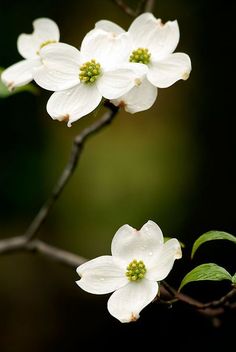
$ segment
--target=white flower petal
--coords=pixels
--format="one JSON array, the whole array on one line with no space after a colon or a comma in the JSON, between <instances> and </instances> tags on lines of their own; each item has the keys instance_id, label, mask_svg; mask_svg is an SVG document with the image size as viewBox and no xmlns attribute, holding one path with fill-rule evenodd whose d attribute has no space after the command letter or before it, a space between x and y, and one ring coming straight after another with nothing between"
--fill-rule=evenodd
<instances>
[{"instance_id":1,"label":"white flower petal","mask_svg":"<svg viewBox=\"0 0 236 352\"><path fill-rule=\"evenodd\" d=\"M157 19L150 13L143 13L134 19L134 20L131 24L128 30L128 32L132 38L135 47L136 46L141 47L145 47L146 42L145 39L150 32L152 32L155 27L157 23Z\"/></svg>"},{"instance_id":2,"label":"white flower petal","mask_svg":"<svg viewBox=\"0 0 236 352\"><path fill-rule=\"evenodd\" d=\"M112 292L124 286L129 282L126 276L125 277L125 272L120 269L114 262L112 256L101 256L83 264L77 268L77 272L82 278L76 282L82 289L88 292L95 294L104 294Z\"/></svg>"},{"instance_id":3,"label":"white flower petal","mask_svg":"<svg viewBox=\"0 0 236 352\"><path fill-rule=\"evenodd\" d=\"M33 72L34 68L38 68L42 65L41 64L39 59L26 59L28 60L23 60L11 66L5 70L3 72L1 76L3 83L7 86L9 90L13 90L14 88L22 86L32 81L33 77Z\"/></svg>"},{"instance_id":4,"label":"white flower petal","mask_svg":"<svg viewBox=\"0 0 236 352\"><path fill-rule=\"evenodd\" d=\"M18 50L21 55L25 58L31 58L37 56L37 52L39 51L41 45L49 41L59 41L59 36L60 36L58 27L56 23L52 20L47 18L38 18L33 23L33 27L34 29L32 34L22 34L18 37L17 44Z\"/></svg>"},{"instance_id":5,"label":"white flower petal","mask_svg":"<svg viewBox=\"0 0 236 352\"><path fill-rule=\"evenodd\" d=\"M188 55L183 53L175 53L169 55L161 61L155 62L149 67L149 71L147 77L150 82L157 87L161 88L165 88L170 86L180 79L186 80L188 78L191 71L191 63L190 59Z\"/></svg>"},{"instance_id":6,"label":"white flower petal","mask_svg":"<svg viewBox=\"0 0 236 352\"><path fill-rule=\"evenodd\" d=\"M102 98L95 85L79 84L79 85L63 91L53 93L48 101L47 106L47 110L50 116L55 120L64 121L68 122L68 126L70 127L72 122L77 120L93 111L99 104Z\"/></svg>"},{"instance_id":7,"label":"white flower petal","mask_svg":"<svg viewBox=\"0 0 236 352\"><path fill-rule=\"evenodd\" d=\"M177 21L169 21L164 24L162 24L161 20L157 20L158 22L156 25L155 30L152 31L148 37L148 41L147 46L151 53L151 60L156 61L154 60L159 60L170 54L174 52L178 44L180 36L179 27Z\"/></svg>"},{"instance_id":8,"label":"white flower petal","mask_svg":"<svg viewBox=\"0 0 236 352\"><path fill-rule=\"evenodd\" d=\"M164 280L171 270L173 266L175 259L179 259L182 257L182 253L180 244L178 240L174 238L173 238L164 243L164 244L160 252L158 257L154 263L153 261L152 267L149 268L144 277L150 280L159 281Z\"/></svg>"},{"instance_id":9,"label":"white flower petal","mask_svg":"<svg viewBox=\"0 0 236 352\"><path fill-rule=\"evenodd\" d=\"M143 48L147 48L151 53L151 59L159 59L173 52L175 49L179 41L179 29L177 21L169 21L163 25L160 19L156 19L151 13L144 13L135 19L129 28L128 32L132 38L134 49Z\"/></svg>"},{"instance_id":10,"label":"white flower petal","mask_svg":"<svg viewBox=\"0 0 236 352\"><path fill-rule=\"evenodd\" d=\"M134 86L129 92L116 99L111 100L111 101L115 106L119 106L124 107L125 111L126 111L133 114L134 113L146 110L150 108L154 103L157 97L157 88L150 83L146 78L144 78L139 85Z\"/></svg>"},{"instance_id":11,"label":"white flower petal","mask_svg":"<svg viewBox=\"0 0 236 352\"><path fill-rule=\"evenodd\" d=\"M127 265L134 259L138 260L142 260L147 268L154 262L159 255L159 251L161 250L163 241L163 236L159 226L152 221L149 221L138 231L130 226L126 225L122 226L116 233L113 238L111 246L112 255L117 258L121 261L125 261Z\"/></svg>"},{"instance_id":12,"label":"white flower petal","mask_svg":"<svg viewBox=\"0 0 236 352\"><path fill-rule=\"evenodd\" d=\"M108 99L113 99L118 97L124 94L128 91L135 85L134 83L133 76L133 72L128 70L129 69L121 69L117 70L104 73L102 77L97 81L97 85L98 89L102 95L104 97Z\"/></svg>"},{"instance_id":13,"label":"white flower petal","mask_svg":"<svg viewBox=\"0 0 236 352\"><path fill-rule=\"evenodd\" d=\"M89 61L92 59L94 59L101 64L103 69L111 69L124 62L129 61L130 43L129 37L127 33L123 33L119 35L102 30L98 29L94 29L87 34L83 40L81 47L81 55L83 62Z\"/></svg>"},{"instance_id":14,"label":"white flower petal","mask_svg":"<svg viewBox=\"0 0 236 352\"><path fill-rule=\"evenodd\" d=\"M162 232L159 226L154 222L150 220L146 223L145 223L139 231L143 237L149 240L151 240L159 247L160 244L163 244L164 240Z\"/></svg>"},{"instance_id":15,"label":"white flower petal","mask_svg":"<svg viewBox=\"0 0 236 352\"><path fill-rule=\"evenodd\" d=\"M60 35L59 29L56 23L52 20L48 18L41 18L34 20L33 25L34 31L32 35L35 37L39 38L40 40L44 40L44 41L48 40L52 40L59 41Z\"/></svg>"},{"instance_id":16,"label":"white flower petal","mask_svg":"<svg viewBox=\"0 0 236 352\"><path fill-rule=\"evenodd\" d=\"M111 21L105 20L101 20L97 22L96 21L95 28L97 29L101 29L107 32L109 32L117 34L125 33L125 30L123 28Z\"/></svg>"},{"instance_id":17,"label":"white flower petal","mask_svg":"<svg viewBox=\"0 0 236 352\"><path fill-rule=\"evenodd\" d=\"M125 94L135 86L141 83L146 74L147 70L147 66L142 64L132 63L123 64L119 69L104 72L102 76L97 80L97 86L99 90L104 97L108 99L115 99Z\"/></svg>"},{"instance_id":18,"label":"white flower petal","mask_svg":"<svg viewBox=\"0 0 236 352\"><path fill-rule=\"evenodd\" d=\"M112 294L108 301L107 307L110 314L123 323L134 321L138 319L140 311L151 302L155 298L158 293L158 283L154 282L143 279L138 282L131 282L127 285L119 289Z\"/></svg>"},{"instance_id":19,"label":"white flower petal","mask_svg":"<svg viewBox=\"0 0 236 352\"><path fill-rule=\"evenodd\" d=\"M43 64L40 70L37 70L34 74L34 79L38 85L45 89L55 91L63 90L72 87L76 85L80 82L79 77L80 52L75 47L62 43L56 43L54 44L48 45L41 49L40 54L41 60Z\"/></svg>"}]
</instances>

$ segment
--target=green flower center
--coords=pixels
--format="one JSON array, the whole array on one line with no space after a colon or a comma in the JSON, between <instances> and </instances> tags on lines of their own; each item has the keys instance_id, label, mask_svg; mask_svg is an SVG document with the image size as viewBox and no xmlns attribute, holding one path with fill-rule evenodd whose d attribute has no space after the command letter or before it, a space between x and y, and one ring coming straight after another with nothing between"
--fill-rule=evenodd
<instances>
[{"instance_id":1,"label":"green flower center","mask_svg":"<svg viewBox=\"0 0 236 352\"><path fill-rule=\"evenodd\" d=\"M135 258L127 267L126 274L127 278L131 281L136 281L140 280L144 278L146 272L146 268L144 263L142 262L144 261L137 261Z\"/></svg>"},{"instance_id":2,"label":"green flower center","mask_svg":"<svg viewBox=\"0 0 236 352\"><path fill-rule=\"evenodd\" d=\"M101 73L101 65L98 63L94 59L92 60L87 62L83 64L80 68L80 72L79 77L82 83L94 83L97 79Z\"/></svg>"},{"instance_id":3,"label":"green flower center","mask_svg":"<svg viewBox=\"0 0 236 352\"><path fill-rule=\"evenodd\" d=\"M150 62L151 53L150 53L148 49L144 48L139 48L135 50L134 50L131 55L129 61L132 62L145 64L149 64Z\"/></svg>"}]
</instances>

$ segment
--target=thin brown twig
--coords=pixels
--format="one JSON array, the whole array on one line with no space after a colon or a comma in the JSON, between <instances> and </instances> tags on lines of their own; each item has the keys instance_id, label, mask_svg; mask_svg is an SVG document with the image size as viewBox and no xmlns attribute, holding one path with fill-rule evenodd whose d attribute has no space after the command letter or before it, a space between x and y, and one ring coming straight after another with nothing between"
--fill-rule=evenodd
<instances>
[{"instance_id":1,"label":"thin brown twig","mask_svg":"<svg viewBox=\"0 0 236 352\"><path fill-rule=\"evenodd\" d=\"M134 9L129 6L122 0L114 0L115 3L120 7L123 12L132 17L136 17L143 12L152 12L155 4L155 0L141 0L139 1L137 6L136 9Z\"/></svg>"},{"instance_id":2,"label":"thin brown twig","mask_svg":"<svg viewBox=\"0 0 236 352\"><path fill-rule=\"evenodd\" d=\"M61 249L54 246L48 244L40 240L36 239L28 243L27 242L26 247L25 247L27 251L36 252L52 260L71 267L75 268L87 261L87 259L83 257Z\"/></svg>"},{"instance_id":3,"label":"thin brown twig","mask_svg":"<svg viewBox=\"0 0 236 352\"><path fill-rule=\"evenodd\" d=\"M62 173L51 194L47 200L41 208L33 220L24 234L28 241L32 240L36 235L41 226L47 217L50 211L53 206L71 177L78 163L85 141L91 136L95 133L101 130L102 128L110 123L116 115L119 109L110 103L105 103L109 109L102 117L102 118L95 122L91 125L83 130L74 140L74 141L70 155L69 160Z\"/></svg>"},{"instance_id":4,"label":"thin brown twig","mask_svg":"<svg viewBox=\"0 0 236 352\"><path fill-rule=\"evenodd\" d=\"M152 12L154 9L155 4L155 0L147 0L145 5L144 7L144 11L147 12Z\"/></svg>"},{"instance_id":5,"label":"thin brown twig","mask_svg":"<svg viewBox=\"0 0 236 352\"><path fill-rule=\"evenodd\" d=\"M136 11L134 10L126 4L125 4L123 0L114 0L114 1L122 10L124 12L128 15L132 17L136 17Z\"/></svg>"},{"instance_id":6,"label":"thin brown twig","mask_svg":"<svg viewBox=\"0 0 236 352\"><path fill-rule=\"evenodd\" d=\"M108 102L105 102L105 105L109 110L98 120L88 127L83 130L80 134L75 137L69 159L51 194L39 211L23 235L11 238L4 239L0 241L0 255L20 251L34 251L66 264L77 266L86 260L81 257L49 245L42 241L34 239L36 236L41 226L44 222L49 214L50 211L71 177L78 163L85 141L91 136L102 129L102 128L111 123L119 110L119 108Z\"/></svg>"},{"instance_id":7,"label":"thin brown twig","mask_svg":"<svg viewBox=\"0 0 236 352\"><path fill-rule=\"evenodd\" d=\"M236 295L236 289L235 287L226 294L220 298L221 299L211 301L206 303L203 303L191 297L180 292L179 292L169 285L167 282L163 281L162 284L165 289L173 298L174 299L166 301L166 303L171 304L176 303L174 302L180 301L189 305L195 308L200 311L206 315L213 316L219 315L224 313L224 307L227 306L231 299L235 297Z\"/></svg>"},{"instance_id":8,"label":"thin brown twig","mask_svg":"<svg viewBox=\"0 0 236 352\"><path fill-rule=\"evenodd\" d=\"M50 259L75 268L87 260L87 259L72 253L58 248L52 245L50 245L38 239L34 239L29 242L25 236L19 236L13 238L5 239L0 241L0 254L6 254L19 252L33 252L41 254L49 258Z\"/></svg>"}]
</instances>

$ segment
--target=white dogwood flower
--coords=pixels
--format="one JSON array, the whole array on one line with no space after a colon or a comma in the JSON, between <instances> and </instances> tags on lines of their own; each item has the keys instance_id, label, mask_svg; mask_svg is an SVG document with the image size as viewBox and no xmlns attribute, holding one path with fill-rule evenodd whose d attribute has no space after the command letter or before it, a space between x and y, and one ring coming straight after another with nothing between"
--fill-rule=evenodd
<instances>
[{"instance_id":1,"label":"white dogwood flower","mask_svg":"<svg viewBox=\"0 0 236 352\"><path fill-rule=\"evenodd\" d=\"M162 231L154 221L149 221L138 231L127 224L122 226L116 233L112 240L111 249L112 255L100 256L81 265L77 268L77 272L82 278L75 283L85 291L95 294L106 294L115 291L111 296L108 301L107 307L110 314L122 322L130 322L138 319L140 311L147 305L152 302L158 293L159 289L158 281L163 280L169 273L173 266L175 259L179 259L182 256L180 244L177 239L173 238L164 243Z\"/></svg>"},{"instance_id":2,"label":"white dogwood flower","mask_svg":"<svg viewBox=\"0 0 236 352\"><path fill-rule=\"evenodd\" d=\"M111 99L115 99L127 92L135 86L139 84L140 78L146 71L145 65L125 63L125 59L127 55L130 45L128 34L112 34L100 29L98 30L93 30L86 35L82 43L80 51L72 46L65 44L58 44L55 48L48 46L41 50L41 56L43 65L39 70L35 71L34 78L38 85L44 88L55 92L50 98L47 105L47 111L52 118L61 121L66 121L68 125L91 112L98 106L102 98Z\"/></svg>"},{"instance_id":3,"label":"white dogwood flower","mask_svg":"<svg viewBox=\"0 0 236 352\"><path fill-rule=\"evenodd\" d=\"M146 65L148 69L146 77L142 79L138 88L136 87L126 95L122 96L118 99L111 101L116 105L123 105L127 111L132 113L148 109L155 101L157 94L157 88L165 88L170 86L180 79L186 80L189 76L191 69L191 62L189 56L183 53L173 53L176 48L179 41L179 29L177 21L169 21L163 24L160 19L156 19L151 13L144 13L136 18L132 23L128 30L131 42L132 43L127 60L134 63L140 63ZM96 23L95 28L104 30L113 33L125 33L123 29L111 21L102 20Z\"/></svg>"},{"instance_id":4,"label":"white dogwood flower","mask_svg":"<svg viewBox=\"0 0 236 352\"><path fill-rule=\"evenodd\" d=\"M3 83L7 86L9 90L13 90L16 87L22 86L28 83L33 80L33 71L38 68L42 65L40 58L40 53L41 49L49 44L56 43L59 41L59 36L60 36L58 27L56 23L50 19L46 18L38 18L33 23L33 27L34 29L32 34L21 34L18 38L17 43L17 47L19 52L24 59L17 63L4 70L1 76Z\"/></svg>"}]
</instances>

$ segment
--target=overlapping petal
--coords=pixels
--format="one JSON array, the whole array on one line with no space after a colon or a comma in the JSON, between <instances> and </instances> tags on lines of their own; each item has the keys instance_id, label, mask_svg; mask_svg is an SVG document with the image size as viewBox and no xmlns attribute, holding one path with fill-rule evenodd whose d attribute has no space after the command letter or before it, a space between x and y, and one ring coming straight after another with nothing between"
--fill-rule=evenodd
<instances>
[{"instance_id":1,"label":"overlapping petal","mask_svg":"<svg viewBox=\"0 0 236 352\"><path fill-rule=\"evenodd\" d=\"M77 269L77 273L81 276L81 279L76 282L80 287L88 292L95 294L104 294L112 292L128 284L128 281L124 273L115 263L112 256L100 256L83 264Z\"/></svg>"},{"instance_id":2,"label":"overlapping petal","mask_svg":"<svg viewBox=\"0 0 236 352\"><path fill-rule=\"evenodd\" d=\"M150 83L145 77L141 82L141 83L135 86L127 93L116 99L112 99L111 101L115 106L119 106L124 107L125 111L129 112L130 113L134 113L146 110L152 107L157 97L157 88Z\"/></svg>"},{"instance_id":3,"label":"overlapping petal","mask_svg":"<svg viewBox=\"0 0 236 352\"><path fill-rule=\"evenodd\" d=\"M119 35L112 33L99 29L94 29L87 34L83 40L81 47L81 60L84 62L94 59L100 63L103 69L108 70L113 69L128 60L130 48L130 41L129 37L127 33L123 33Z\"/></svg>"},{"instance_id":4,"label":"overlapping petal","mask_svg":"<svg viewBox=\"0 0 236 352\"><path fill-rule=\"evenodd\" d=\"M36 71L34 75L34 79L38 85L45 89L54 91L58 91L70 88L80 83L79 76L80 52L76 48L70 45L62 43L55 43L57 44L46 45L40 52L40 54L42 65L41 69Z\"/></svg>"},{"instance_id":5,"label":"overlapping petal","mask_svg":"<svg viewBox=\"0 0 236 352\"><path fill-rule=\"evenodd\" d=\"M177 21L169 21L163 24L160 19L156 19L151 13L144 13L135 19L132 23L128 31L128 32L132 38L134 48L146 48L150 51L151 55L151 60L155 60L160 59L173 52L176 48L179 41L179 29Z\"/></svg>"},{"instance_id":6,"label":"overlapping petal","mask_svg":"<svg viewBox=\"0 0 236 352\"><path fill-rule=\"evenodd\" d=\"M22 34L18 37L17 44L18 50L21 55L25 58L31 58L36 56L42 44L44 44L49 41L54 41L58 42L60 36L58 27L56 23L52 20L48 18L38 18L33 23L33 27L34 29L32 34Z\"/></svg>"},{"instance_id":7,"label":"overlapping petal","mask_svg":"<svg viewBox=\"0 0 236 352\"><path fill-rule=\"evenodd\" d=\"M119 260L124 261L128 264L134 259L143 261L148 268L159 256L159 252L162 246L163 240L163 236L161 231L158 225L151 221L148 221L141 229L140 231L137 230L128 225L124 225L118 230L113 238L111 246L111 251L113 256L118 258Z\"/></svg>"},{"instance_id":8,"label":"overlapping petal","mask_svg":"<svg viewBox=\"0 0 236 352\"><path fill-rule=\"evenodd\" d=\"M31 59L23 60L11 66L4 70L1 76L3 83L7 86L9 90L12 90L17 87L22 86L30 82L33 78L33 74L34 70L38 69L41 65L39 58L35 58L37 59Z\"/></svg>"},{"instance_id":9,"label":"overlapping petal","mask_svg":"<svg viewBox=\"0 0 236 352\"><path fill-rule=\"evenodd\" d=\"M97 22L96 21L95 28L97 29L101 29L105 31L117 34L121 34L126 32L125 31L123 28L111 21L105 20L101 20Z\"/></svg>"},{"instance_id":10,"label":"overlapping petal","mask_svg":"<svg viewBox=\"0 0 236 352\"><path fill-rule=\"evenodd\" d=\"M144 76L146 72L146 66L141 64L133 64L129 64L123 65L117 69L104 72L102 76L97 80L97 86L99 90L104 97L108 99L114 99L119 97L131 90Z\"/></svg>"},{"instance_id":11,"label":"overlapping petal","mask_svg":"<svg viewBox=\"0 0 236 352\"><path fill-rule=\"evenodd\" d=\"M158 293L158 283L154 282L143 279L139 282L131 282L127 285L119 289L112 294L108 301L107 305L109 313L123 323L134 321L138 319L140 311L146 306L155 298Z\"/></svg>"},{"instance_id":12,"label":"overlapping petal","mask_svg":"<svg viewBox=\"0 0 236 352\"><path fill-rule=\"evenodd\" d=\"M171 270L176 259L180 259L182 257L182 253L180 244L178 240L174 238L173 238L164 243L158 256L154 262L153 261L152 265L147 272L145 276L147 279L155 281L159 281L164 280Z\"/></svg>"},{"instance_id":13,"label":"overlapping petal","mask_svg":"<svg viewBox=\"0 0 236 352\"><path fill-rule=\"evenodd\" d=\"M48 101L47 106L47 110L50 116L55 120L66 121L69 127L70 127L73 122L88 114L94 110L99 104L102 98L101 94L100 94L95 85L80 84L76 86L63 91L53 93Z\"/></svg>"},{"instance_id":14,"label":"overlapping petal","mask_svg":"<svg viewBox=\"0 0 236 352\"><path fill-rule=\"evenodd\" d=\"M169 55L164 59L162 61L154 62L150 66L149 71L147 75L148 80L154 85L159 88L165 88L170 86L180 79L186 80L188 78L191 71L191 63L190 59L188 55L183 53L174 53Z\"/></svg>"}]
</instances>

